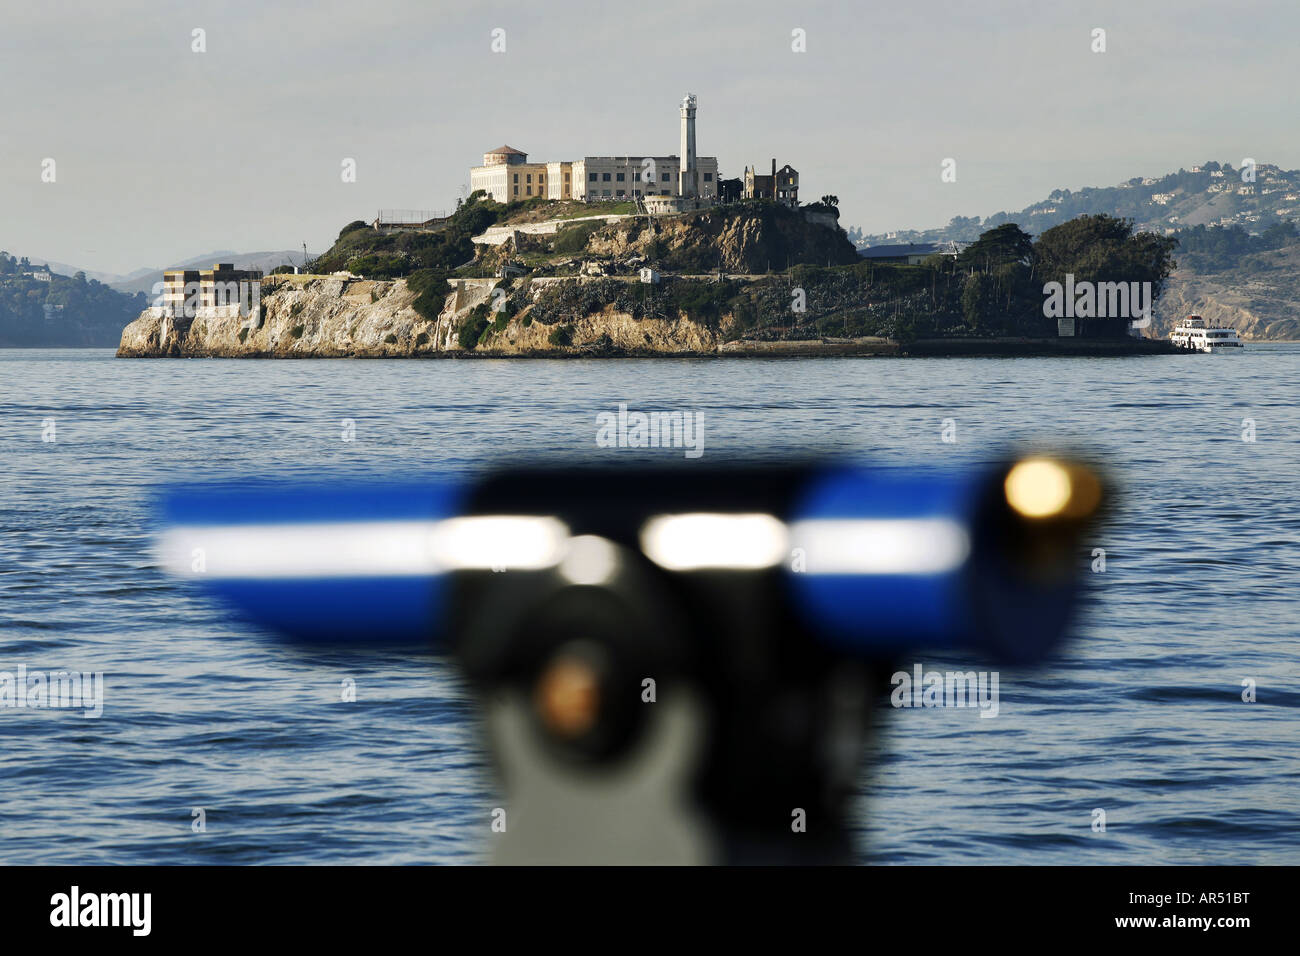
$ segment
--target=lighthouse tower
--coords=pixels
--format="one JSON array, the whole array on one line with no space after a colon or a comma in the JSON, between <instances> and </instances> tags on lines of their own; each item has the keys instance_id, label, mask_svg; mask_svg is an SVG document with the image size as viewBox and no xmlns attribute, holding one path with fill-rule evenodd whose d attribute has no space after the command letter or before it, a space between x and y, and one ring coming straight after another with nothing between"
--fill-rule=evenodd
<instances>
[{"instance_id":1,"label":"lighthouse tower","mask_svg":"<svg viewBox=\"0 0 1300 956\"><path fill-rule=\"evenodd\" d=\"M697 102L696 97L694 93L686 95L681 104L681 131L680 164L679 195L683 197L694 197L698 196L697 179L695 120Z\"/></svg>"}]
</instances>

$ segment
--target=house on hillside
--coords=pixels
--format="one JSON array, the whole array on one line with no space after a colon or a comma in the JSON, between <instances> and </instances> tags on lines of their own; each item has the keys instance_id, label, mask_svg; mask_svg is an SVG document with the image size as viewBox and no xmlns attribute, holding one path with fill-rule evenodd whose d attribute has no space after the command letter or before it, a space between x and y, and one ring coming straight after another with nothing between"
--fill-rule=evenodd
<instances>
[{"instance_id":1,"label":"house on hillside","mask_svg":"<svg viewBox=\"0 0 1300 956\"><path fill-rule=\"evenodd\" d=\"M799 173L788 164L777 170L775 157L771 162L771 175L758 175L755 168L745 167L742 191L742 199L771 199L792 207L798 206Z\"/></svg>"}]
</instances>

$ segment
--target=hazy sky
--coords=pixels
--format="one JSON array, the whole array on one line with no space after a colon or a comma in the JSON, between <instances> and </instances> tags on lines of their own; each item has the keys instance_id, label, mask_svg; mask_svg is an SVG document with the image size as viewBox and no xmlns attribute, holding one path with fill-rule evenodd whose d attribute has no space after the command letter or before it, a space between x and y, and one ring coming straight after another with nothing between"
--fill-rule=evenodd
<instances>
[{"instance_id":1,"label":"hazy sky","mask_svg":"<svg viewBox=\"0 0 1300 956\"><path fill-rule=\"evenodd\" d=\"M584 155L677 153L680 96L698 94L700 154L718 156L723 177L739 176L745 164L791 163L801 172L801 196L839 195L844 223L872 231L939 226L953 217L1019 209L1058 187L1113 184L1136 175L1156 175L1210 159L1300 165L1296 37L1300 32L1300 6L1293 2L1122 0L1115 2L773 2L441 2L78 2L29 4L8 0L0 35L0 248L108 272L167 265L213 249L326 248L344 224L388 208L451 208L483 151L508 142L539 160L576 159ZM940 163L957 160L957 183L940 182ZM1106 29L1107 52L1091 52L1093 28ZM356 159L357 182L341 182L343 159ZM193 29L206 30L206 53L191 52ZM806 53L791 52L793 29L806 30ZM491 52L493 28L505 29L506 52ZM55 159L56 183L40 181L45 158Z\"/></svg>"}]
</instances>

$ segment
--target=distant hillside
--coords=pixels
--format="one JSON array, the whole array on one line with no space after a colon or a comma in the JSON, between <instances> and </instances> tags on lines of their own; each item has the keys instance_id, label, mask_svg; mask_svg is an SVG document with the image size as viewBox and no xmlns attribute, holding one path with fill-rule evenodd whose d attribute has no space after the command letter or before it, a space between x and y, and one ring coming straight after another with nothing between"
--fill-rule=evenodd
<instances>
[{"instance_id":1,"label":"distant hillside","mask_svg":"<svg viewBox=\"0 0 1300 956\"><path fill-rule=\"evenodd\" d=\"M154 284L162 281L164 271L175 269L210 269L216 262L229 262L239 269L259 269L266 272L285 264L303 265L303 251L282 250L245 253L226 251L212 252L157 268L147 268L119 277L108 283L113 289L129 293L142 292L148 295L152 294Z\"/></svg>"},{"instance_id":2,"label":"distant hillside","mask_svg":"<svg viewBox=\"0 0 1300 956\"><path fill-rule=\"evenodd\" d=\"M858 246L892 243L955 240L973 241L982 232L1008 222L1015 222L1032 235L1084 214L1105 214L1132 219L1139 230L1170 234L1175 230L1200 225L1238 226L1252 233L1262 232L1275 223L1300 221L1300 170L1283 170L1272 164L1256 164L1253 181L1242 180L1250 171L1211 161L1159 177L1137 177L1113 186L1054 190L1048 197L1017 212L999 212L987 217L954 217L947 226L925 230L904 230L880 234L865 234L854 228L849 234Z\"/></svg>"},{"instance_id":3,"label":"distant hillside","mask_svg":"<svg viewBox=\"0 0 1300 956\"><path fill-rule=\"evenodd\" d=\"M217 262L233 262L236 268L270 270L285 263L301 265L303 261L303 250L288 250L239 253L228 250L217 250L168 264L164 267L146 267L122 274L99 272L62 262L36 257L28 257L31 264L47 266L52 273L69 276L83 273L88 280L94 280L126 293L143 292L150 295L154 283L160 281L164 271L174 269L207 269Z\"/></svg>"},{"instance_id":4,"label":"distant hillside","mask_svg":"<svg viewBox=\"0 0 1300 956\"><path fill-rule=\"evenodd\" d=\"M121 326L133 319L146 304L145 296L124 294L79 272L71 277L51 272L45 266L35 266L27 260L0 253L0 347L110 347L119 343Z\"/></svg>"},{"instance_id":5,"label":"distant hillside","mask_svg":"<svg viewBox=\"0 0 1300 956\"><path fill-rule=\"evenodd\" d=\"M1209 271L1181 267L1167 281L1155 310L1154 331L1162 336L1181 317L1193 313L1235 328L1247 339L1266 340L1300 340L1300 242L1291 242L1279 248L1244 255L1228 267Z\"/></svg>"},{"instance_id":6,"label":"distant hillside","mask_svg":"<svg viewBox=\"0 0 1300 956\"><path fill-rule=\"evenodd\" d=\"M35 257L28 257L32 265L45 265L53 273L68 276L73 276L80 272L84 274L86 278L109 285L125 277L115 274L95 271L71 264Z\"/></svg>"},{"instance_id":7,"label":"distant hillside","mask_svg":"<svg viewBox=\"0 0 1300 956\"><path fill-rule=\"evenodd\" d=\"M1174 255L1178 266L1156 305L1153 333L1162 337L1181 318L1191 312L1234 327L1249 339L1300 339L1300 237L1295 228L1300 219L1300 170L1283 170L1273 164L1256 164L1251 182L1248 171L1214 161L1156 178L1136 177L1116 186L1058 190L1017 213L1000 212L986 218L956 216L946 227L869 235L851 228L848 235L858 247L909 242L973 241L983 232L1012 221L1033 235L1080 215L1106 214L1131 219L1139 230L1178 239Z\"/></svg>"}]
</instances>

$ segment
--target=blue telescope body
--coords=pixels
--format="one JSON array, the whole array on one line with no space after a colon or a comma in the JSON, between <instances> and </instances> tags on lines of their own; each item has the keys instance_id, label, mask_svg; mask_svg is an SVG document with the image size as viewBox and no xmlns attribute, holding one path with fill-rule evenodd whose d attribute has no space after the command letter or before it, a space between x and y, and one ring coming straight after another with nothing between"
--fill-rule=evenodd
<instances>
[{"instance_id":1,"label":"blue telescope body","mask_svg":"<svg viewBox=\"0 0 1300 956\"><path fill-rule=\"evenodd\" d=\"M439 631L442 609L442 570L408 553L406 561L395 560L394 549L403 549L438 522L456 516L463 495L456 485L446 482L293 484L281 482L257 481L234 484L190 485L169 490L162 497L158 549L165 568L194 581L262 627L300 642L402 643L427 644Z\"/></svg>"},{"instance_id":2,"label":"blue telescope body","mask_svg":"<svg viewBox=\"0 0 1300 956\"><path fill-rule=\"evenodd\" d=\"M679 466L673 469L514 469L474 481L350 482L304 485L265 481L177 487L163 494L158 550L165 569L198 583L262 627L300 642L439 644L447 635L449 607L461 578L478 579L476 599L486 606L517 599L504 586L524 575L554 578L557 587L600 587L602 567L613 561L641 563L654 578L724 586L736 576L758 576L781 611L825 646L850 655L881 658L951 647L979 651L1009 663L1034 662L1049 653L1065 631L1079 591L1079 535L1101 508L1102 484L1091 470L1064 460L1036 456L951 474L831 464L773 468Z\"/></svg>"},{"instance_id":3,"label":"blue telescope body","mask_svg":"<svg viewBox=\"0 0 1300 956\"><path fill-rule=\"evenodd\" d=\"M1068 461L1038 456L948 474L819 463L790 466L638 468L511 468L466 481L332 482L309 486L266 481L172 489L163 498L158 548L161 564L239 609L254 623L294 641L352 646L399 642L433 648L452 657L473 693L513 822L493 843L499 862L847 862L855 773L891 666L945 649L977 652L1002 664L1042 660L1065 634L1082 578L1081 535L1100 511L1103 485L1090 469ZM808 832L791 827L791 807L808 813Z\"/></svg>"}]
</instances>

